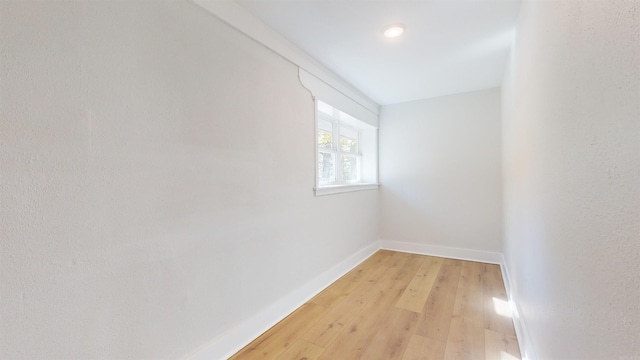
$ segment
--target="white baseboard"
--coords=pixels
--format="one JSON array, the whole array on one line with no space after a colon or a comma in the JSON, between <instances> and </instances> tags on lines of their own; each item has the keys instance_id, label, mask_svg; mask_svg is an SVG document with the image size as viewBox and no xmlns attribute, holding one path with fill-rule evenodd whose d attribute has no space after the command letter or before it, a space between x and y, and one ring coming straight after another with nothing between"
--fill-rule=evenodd
<instances>
[{"instance_id":1,"label":"white baseboard","mask_svg":"<svg viewBox=\"0 0 640 360\"><path fill-rule=\"evenodd\" d=\"M381 248L389 250L435 256L455 259L497 264L501 264L503 258L501 253L485 251L441 246L397 241L381 240Z\"/></svg>"},{"instance_id":2,"label":"white baseboard","mask_svg":"<svg viewBox=\"0 0 640 360\"><path fill-rule=\"evenodd\" d=\"M537 359L524 319L520 316L521 310L518 296L512 284L510 272L505 260L502 255L501 268L503 276L504 284L511 309L512 317L521 352L522 360L533 360Z\"/></svg>"},{"instance_id":3,"label":"white baseboard","mask_svg":"<svg viewBox=\"0 0 640 360\"><path fill-rule=\"evenodd\" d=\"M379 250L379 242L376 241L351 256L291 293L285 296L280 300L212 341L186 358L190 360L216 360L227 359L294 311L320 292Z\"/></svg>"}]
</instances>

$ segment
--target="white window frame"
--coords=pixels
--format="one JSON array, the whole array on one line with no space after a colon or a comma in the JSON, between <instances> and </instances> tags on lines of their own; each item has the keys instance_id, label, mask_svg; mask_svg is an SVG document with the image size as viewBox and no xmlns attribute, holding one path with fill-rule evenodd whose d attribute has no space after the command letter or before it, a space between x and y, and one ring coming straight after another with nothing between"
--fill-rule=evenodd
<instances>
[{"instance_id":1,"label":"white window frame","mask_svg":"<svg viewBox=\"0 0 640 360\"><path fill-rule=\"evenodd\" d=\"M315 163L316 185L314 189L316 196L364 190L378 189L379 185L377 182L377 129L352 117L329 104L333 109L331 116L319 111L319 102L324 102L316 98L315 101ZM350 125L341 119L341 114L351 118L353 122L361 123L361 126L367 126L371 128L368 133L369 137L374 137L375 147L375 154L369 154L368 160L375 163L375 175L368 177L376 180L367 182L364 178L363 164L365 160L362 150L363 129ZM320 152L330 153L334 155L335 177L335 181L320 183L319 156ZM343 168L342 159L342 155L356 157L357 161L358 181L341 181ZM321 149L318 143L319 125L321 119L332 123L332 149ZM357 133L357 149L356 153L346 152L342 152L340 146L340 141L341 129L348 129Z\"/></svg>"},{"instance_id":2,"label":"white window frame","mask_svg":"<svg viewBox=\"0 0 640 360\"><path fill-rule=\"evenodd\" d=\"M360 150L361 144L360 146L361 131L355 128L341 123L339 119L334 116L330 116L323 114L318 114L319 118L332 124L332 149L321 148L318 146L317 151L334 155L335 177L334 181L321 183L319 169L317 173L317 182L320 187L326 186L345 185L358 184L362 182L362 154ZM357 165L357 179L354 181L346 181L342 180L344 167L342 157L345 156L355 157ZM356 133L357 148L355 153L349 152L343 152L341 148L340 139L343 135L343 130L350 130Z\"/></svg>"}]
</instances>

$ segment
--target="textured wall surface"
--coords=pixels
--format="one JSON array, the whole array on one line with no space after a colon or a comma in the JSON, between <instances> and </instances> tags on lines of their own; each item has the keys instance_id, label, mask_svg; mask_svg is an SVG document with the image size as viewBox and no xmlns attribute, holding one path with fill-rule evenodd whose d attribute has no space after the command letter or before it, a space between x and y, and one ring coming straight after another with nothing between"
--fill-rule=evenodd
<instances>
[{"instance_id":1,"label":"textured wall surface","mask_svg":"<svg viewBox=\"0 0 640 360\"><path fill-rule=\"evenodd\" d=\"M0 359L176 359L188 354L377 239L377 190L314 198L314 106L310 93L300 85L296 67L218 21L190 2L0 2L0 79L0 182Z\"/></svg>"},{"instance_id":2,"label":"textured wall surface","mask_svg":"<svg viewBox=\"0 0 640 360\"><path fill-rule=\"evenodd\" d=\"M547 2L527 1L523 5L515 46L503 88L503 113L505 205L505 255L513 280L514 289L538 359L640 359L640 150L640 3L636 1L559 1Z\"/></svg>"},{"instance_id":3,"label":"textured wall surface","mask_svg":"<svg viewBox=\"0 0 640 360\"><path fill-rule=\"evenodd\" d=\"M381 222L381 239L489 251L500 251L502 246L501 132L500 117L500 89L486 90L386 106L381 109L380 142Z\"/></svg>"}]
</instances>

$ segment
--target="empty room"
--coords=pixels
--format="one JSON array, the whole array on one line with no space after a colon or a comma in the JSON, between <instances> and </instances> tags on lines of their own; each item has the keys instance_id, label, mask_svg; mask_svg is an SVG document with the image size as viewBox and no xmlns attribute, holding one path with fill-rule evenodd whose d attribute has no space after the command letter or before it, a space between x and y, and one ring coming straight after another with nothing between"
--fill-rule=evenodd
<instances>
[{"instance_id":1,"label":"empty room","mask_svg":"<svg viewBox=\"0 0 640 360\"><path fill-rule=\"evenodd\" d=\"M640 0L78 0L70 1L0 0L0 360L333 359L640 360Z\"/></svg>"}]
</instances>

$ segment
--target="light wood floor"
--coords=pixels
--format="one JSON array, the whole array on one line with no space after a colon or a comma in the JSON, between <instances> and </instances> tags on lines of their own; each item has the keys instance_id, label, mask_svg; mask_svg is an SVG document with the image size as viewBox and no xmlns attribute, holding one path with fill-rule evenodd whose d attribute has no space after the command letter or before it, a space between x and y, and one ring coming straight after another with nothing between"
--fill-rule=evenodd
<instances>
[{"instance_id":1,"label":"light wood floor","mask_svg":"<svg viewBox=\"0 0 640 360\"><path fill-rule=\"evenodd\" d=\"M499 266L494 265L381 250L330 286L236 354L231 359L325 360L378 359L466 359L511 360L521 359Z\"/></svg>"}]
</instances>

